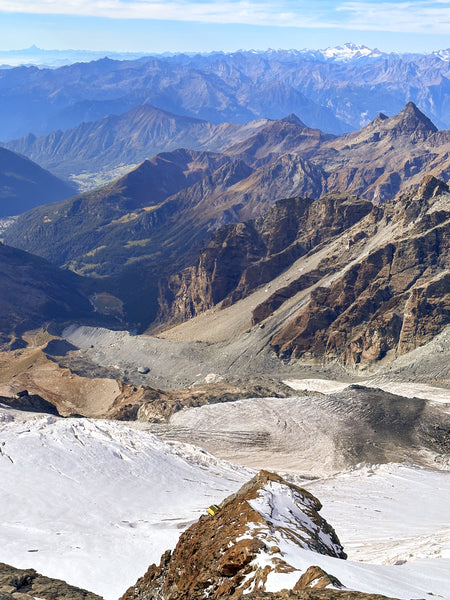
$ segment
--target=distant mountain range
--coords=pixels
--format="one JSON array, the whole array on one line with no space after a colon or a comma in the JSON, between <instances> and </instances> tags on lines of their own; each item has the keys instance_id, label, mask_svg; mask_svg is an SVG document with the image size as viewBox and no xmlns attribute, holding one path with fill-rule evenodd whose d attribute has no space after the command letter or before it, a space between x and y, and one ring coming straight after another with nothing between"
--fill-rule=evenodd
<instances>
[{"instance_id":1,"label":"distant mountain range","mask_svg":"<svg viewBox=\"0 0 450 600\"><path fill-rule=\"evenodd\" d=\"M277 119L294 112L310 127L337 134L359 129L380 113L396 114L408 100L412 101L441 128L450 128L450 51L442 51L427 55L416 54L404 55L383 53L352 45L325 51L253 51L188 55L158 56L122 61L106 58L88 63L79 63L55 69L40 69L34 66L0 70L0 137L4 142L32 133L37 137L58 129L66 129L113 114L120 114L146 103L179 115L204 119L214 123L231 122L243 123L260 118Z\"/></svg>"},{"instance_id":2,"label":"distant mountain range","mask_svg":"<svg viewBox=\"0 0 450 600\"><path fill-rule=\"evenodd\" d=\"M78 62L87 62L100 59L106 56L117 60L132 59L136 59L146 55L146 53L81 50L70 49L66 50L49 50L40 48L35 45L33 45L28 48L15 50L0 50L0 68L4 68L20 66L28 66L32 65L49 68L53 68L71 64Z\"/></svg>"},{"instance_id":3,"label":"distant mountain range","mask_svg":"<svg viewBox=\"0 0 450 600\"><path fill-rule=\"evenodd\" d=\"M5 144L8 148L25 155L62 177L67 177L84 173L91 173L98 177L100 173L113 171L118 168L129 165L133 166L159 153L184 148L199 150L221 151L233 144L243 141L269 123L269 119L261 119L245 124L225 123L217 125L200 119L176 115L146 104L132 109L120 115L111 115L94 122L82 123L73 129L64 131L59 130L38 138L31 134Z\"/></svg>"}]
</instances>

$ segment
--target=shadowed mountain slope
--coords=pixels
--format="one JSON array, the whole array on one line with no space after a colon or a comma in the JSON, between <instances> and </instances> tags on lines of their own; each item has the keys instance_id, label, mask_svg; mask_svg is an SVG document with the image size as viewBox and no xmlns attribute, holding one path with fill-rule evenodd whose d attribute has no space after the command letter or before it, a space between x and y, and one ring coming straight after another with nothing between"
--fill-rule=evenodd
<instances>
[{"instance_id":1,"label":"shadowed mountain slope","mask_svg":"<svg viewBox=\"0 0 450 600\"><path fill-rule=\"evenodd\" d=\"M37 206L70 197L75 191L75 187L53 175L28 159L0 146L0 217L18 215Z\"/></svg>"},{"instance_id":2,"label":"shadowed mountain slope","mask_svg":"<svg viewBox=\"0 0 450 600\"><path fill-rule=\"evenodd\" d=\"M87 296L95 289L93 282L86 281L69 271L65 271L36 256L0 243L0 345L10 345L17 337L19 345L23 344L20 339L21 332L41 326L46 323L62 323L82 318L87 322L112 323L111 319L103 319L94 309Z\"/></svg>"}]
</instances>

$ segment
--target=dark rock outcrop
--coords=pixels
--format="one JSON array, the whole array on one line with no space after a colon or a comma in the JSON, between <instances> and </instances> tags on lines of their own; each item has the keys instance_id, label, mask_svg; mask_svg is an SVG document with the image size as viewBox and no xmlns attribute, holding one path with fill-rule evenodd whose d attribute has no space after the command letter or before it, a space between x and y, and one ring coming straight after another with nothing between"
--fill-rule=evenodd
<instances>
[{"instance_id":1,"label":"dark rock outcrop","mask_svg":"<svg viewBox=\"0 0 450 600\"><path fill-rule=\"evenodd\" d=\"M90 592L68 584L62 580L52 579L39 574L33 569L19 569L0 562L0 596L1 600L35 600L35 598L40 598L44 600L103 600L100 596Z\"/></svg>"},{"instance_id":2,"label":"dark rock outcrop","mask_svg":"<svg viewBox=\"0 0 450 600\"><path fill-rule=\"evenodd\" d=\"M20 392L14 397L8 397L0 396L0 403L13 409L30 412L43 413L51 414L56 416L60 416L58 411L55 405L49 402L40 396L35 394L28 394L27 390Z\"/></svg>"}]
</instances>

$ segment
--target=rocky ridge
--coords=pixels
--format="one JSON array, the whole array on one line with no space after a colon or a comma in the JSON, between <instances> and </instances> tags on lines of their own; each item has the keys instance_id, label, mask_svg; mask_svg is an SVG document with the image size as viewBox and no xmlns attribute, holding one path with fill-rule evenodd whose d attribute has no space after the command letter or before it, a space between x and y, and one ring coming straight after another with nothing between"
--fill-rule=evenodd
<instances>
[{"instance_id":1,"label":"rocky ridge","mask_svg":"<svg viewBox=\"0 0 450 600\"><path fill-rule=\"evenodd\" d=\"M37 137L31 134L24 137L7 143L8 148L25 155L59 175L65 177L87 173L101 173L105 175L121 165L135 165L157 154L183 148L198 150L221 151L235 142L237 144L249 135L254 134L268 123L266 118L243 125L232 123L215 124L204 120L174 114L145 103L119 115L109 115L97 121L84 122L72 129L64 131L58 130L44 136Z\"/></svg>"},{"instance_id":2,"label":"rocky ridge","mask_svg":"<svg viewBox=\"0 0 450 600\"><path fill-rule=\"evenodd\" d=\"M196 265L160 283L158 322L166 327L185 320L219 303L225 307L250 294L255 288L270 282L278 274L302 256L314 251L315 248L341 234L370 213L373 207L370 202L347 196L331 195L315 201L309 198L293 198L279 202L263 216L253 221L231 225L218 231L201 252ZM334 268L318 266L317 274L311 274L304 285L309 288L314 278L320 279Z\"/></svg>"},{"instance_id":3,"label":"rocky ridge","mask_svg":"<svg viewBox=\"0 0 450 600\"><path fill-rule=\"evenodd\" d=\"M448 285L449 259L449 187L444 183L428 175L417 191L404 194L383 206L375 206L360 200L332 196L311 202L300 199L281 202L261 220L228 227L218 232L200 255L197 265L170 279L166 287L161 287L160 306L164 307L160 323L186 320L214 306L219 306L223 310L265 286L265 299L253 305L252 324L270 328L270 345L282 359L298 358L338 360L351 369L404 354L428 342L443 330L450 321ZM301 295L305 298L297 312L290 310L291 319L283 311ZM276 239L278 246L270 246L270 239ZM281 276L292 271L297 275Z\"/></svg>"},{"instance_id":4,"label":"rocky ridge","mask_svg":"<svg viewBox=\"0 0 450 600\"><path fill-rule=\"evenodd\" d=\"M152 565L141 579L123 595L122 600L132 599L149 600L153 599L192 600L199 598L237 598L244 592L255 590L264 590L272 574L286 574L297 579L297 589L310 587L315 582L318 587L341 587L340 582L323 572L301 573L282 558L287 547L305 549L342 559L346 556L333 529L318 513L321 507L320 502L311 494L273 474L262 471L235 494L224 500L213 515L202 516L200 520L183 533L174 551L167 551L162 557L160 565Z\"/></svg>"}]
</instances>

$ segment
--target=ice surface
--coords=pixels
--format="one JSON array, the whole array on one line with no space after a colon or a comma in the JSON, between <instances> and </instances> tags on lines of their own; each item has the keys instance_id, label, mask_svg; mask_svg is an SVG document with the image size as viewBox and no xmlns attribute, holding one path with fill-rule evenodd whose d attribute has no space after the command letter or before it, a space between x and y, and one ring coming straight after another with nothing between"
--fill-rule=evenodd
<instances>
[{"instance_id":1,"label":"ice surface","mask_svg":"<svg viewBox=\"0 0 450 600\"><path fill-rule=\"evenodd\" d=\"M148 432L126 423L27 415L0 408L0 498L2 543L0 547L0 561L20 567L32 567L48 576L61 578L105 596L109 600L118 597L144 573L152 562L158 562L163 551L174 546L182 530L204 513L210 504L219 502L252 476L253 472L218 459L194 446L162 442ZM431 594L450 600L449 501L450 473L402 465L392 465L364 466L329 478L303 484L323 503L322 514L333 526L350 557L348 561L330 558L300 547L287 536L280 535L272 542L280 547L283 559L297 569L294 573L269 575L268 590L292 586L309 565L318 565L337 577L349 588L403 598L424 598ZM273 521L291 527L294 511L291 500L275 488L259 499L260 511L272 508ZM262 554L260 560L271 560L270 556Z\"/></svg>"},{"instance_id":2,"label":"ice surface","mask_svg":"<svg viewBox=\"0 0 450 600\"><path fill-rule=\"evenodd\" d=\"M182 530L201 515L211 503L218 502L241 486L254 473L219 460L194 446L163 443L147 432L138 430L122 423L81 419L58 419L51 417L20 418L12 422L0 420L0 497L2 542L0 546L0 561L22 568L31 567L48 576L60 578L111 599L118 597L144 573L152 562L158 562L163 551L175 545Z\"/></svg>"}]
</instances>

